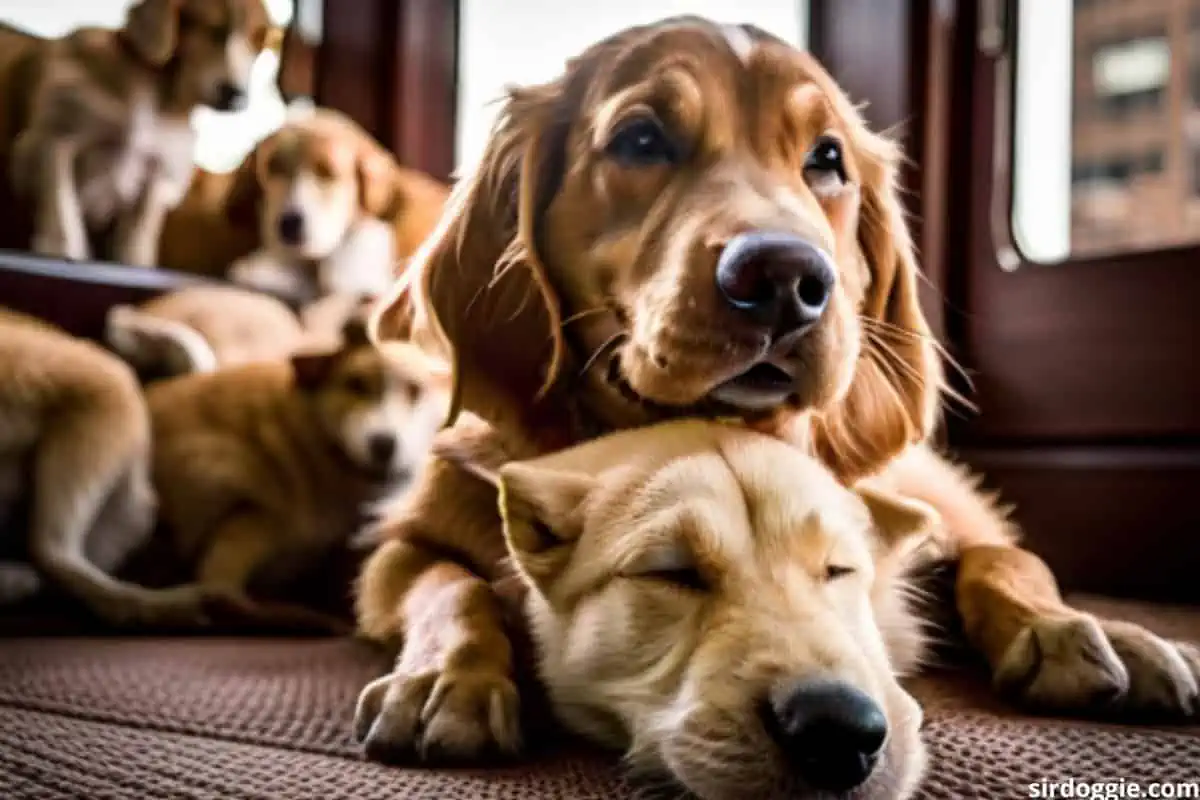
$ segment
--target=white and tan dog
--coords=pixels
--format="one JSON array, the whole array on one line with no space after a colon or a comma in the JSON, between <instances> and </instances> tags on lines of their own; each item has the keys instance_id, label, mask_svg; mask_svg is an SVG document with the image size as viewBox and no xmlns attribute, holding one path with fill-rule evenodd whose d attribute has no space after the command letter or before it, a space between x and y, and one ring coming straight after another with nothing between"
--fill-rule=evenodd
<instances>
[{"instance_id":1,"label":"white and tan dog","mask_svg":"<svg viewBox=\"0 0 1200 800\"><path fill-rule=\"evenodd\" d=\"M919 734L921 711L896 678L918 660L922 637L906 603L903 576L925 550L917 534L936 531L933 510L872 485L846 490L821 463L784 443L738 426L698 421L682 421L616 433L555 454L499 466L505 449L481 423L478 438L458 428L443 433L439 453L497 487L510 559L529 588L525 607L541 679L562 722L594 741L625 751L628 763L643 776L707 799L843 794L888 799L909 796L921 776L925 757ZM358 736L369 741L411 740L425 758L474 751L471 733L485 719L495 742L516 746L517 693L507 677L489 674L488 661L452 653L444 664L409 655L396 666L414 677L400 693L386 676L365 690L357 714ZM413 731L370 737L372 726L412 724ZM472 642L471 635L445 619L442 636ZM421 620L434 625L438 610L412 608ZM482 597L476 605L481 618L493 611Z\"/></svg>"},{"instance_id":2,"label":"white and tan dog","mask_svg":"<svg viewBox=\"0 0 1200 800\"><path fill-rule=\"evenodd\" d=\"M361 321L349 324L340 349L299 354L273 363L255 363L158 382L147 389L154 434L153 481L160 498L160 517L176 553L194 568L194 579L220 595L246 600L247 609L276 601L294 587L297 578L345 545L371 513L374 505L403 490L410 475L421 467L449 404L445 368L408 343L370 345ZM273 618L282 621L290 617L283 612Z\"/></svg>"},{"instance_id":3,"label":"white and tan dog","mask_svg":"<svg viewBox=\"0 0 1200 800\"><path fill-rule=\"evenodd\" d=\"M83 260L94 255L138 266L154 266L165 216L186 194L194 167L194 136L188 117L201 104L224 110L236 107L246 93L251 67L268 36L268 18L261 0L135 0L120 30L82 28L60 39L45 40L6 26L0 29L0 93L7 115L0 125L0 178L34 210L28 241L15 244L49 256ZM102 252L93 253L94 243L109 242Z\"/></svg>"},{"instance_id":4,"label":"white and tan dog","mask_svg":"<svg viewBox=\"0 0 1200 800\"><path fill-rule=\"evenodd\" d=\"M228 214L236 222L258 225L260 249L235 262L228 276L237 283L307 302L324 295L380 295L389 289L401 266L436 223L447 194L446 187L426 175L400 166L391 154L348 117L326 108L299 114L257 147L238 171L226 201Z\"/></svg>"},{"instance_id":5,"label":"white and tan dog","mask_svg":"<svg viewBox=\"0 0 1200 800\"><path fill-rule=\"evenodd\" d=\"M111 574L152 534L156 505L149 477L150 424L146 406L132 370L106 351L35 319L0 309L0 534L0 551L0 604L15 603L30 597L49 584L82 601L91 612L110 624L128 626L189 625L205 616L206 594L193 586L158 591L116 580Z\"/></svg>"}]
</instances>

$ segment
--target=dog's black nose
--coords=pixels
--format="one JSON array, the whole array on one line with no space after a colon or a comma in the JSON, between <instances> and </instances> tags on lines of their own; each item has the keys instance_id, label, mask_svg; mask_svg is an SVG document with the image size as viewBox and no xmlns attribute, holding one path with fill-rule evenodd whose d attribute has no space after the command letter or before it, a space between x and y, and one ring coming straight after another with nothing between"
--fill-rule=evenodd
<instances>
[{"instance_id":1,"label":"dog's black nose","mask_svg":"<svg viewBox=\"0 0 1200 800\"><path fill-rule=\"evenodd\" d=\"M222 111L232 111L241 109L245 105L246 93L242 88L230 82L223 82L216 87L212 105L215 110Z\"/></svg>"},{"instance_id":2,"label":"dog's black nose","mask_svg":"<svg viewBox=\"0 0 1200 800\"><path fill-rule=\"evenodd\" d=\"M770 699L766 723L789 765L812 788L819 791L844 792L862 784L872 772L886 740L888 731L887 720L879 706L866 694L844 682L821 678L797 682Z\"/></svg>"},{"instance_id":3,"label":"dog's black nose","mask_svg":"<svg viewBox=\"0 0 1200 800\"><path fill-rule=\"evenodd\" d=\"M396 451L397 443L395 437L390 434L372 434L368 439L367 444L370 456L375 463L384 464L389 463L392 459Z\"/></svg>"},{"instance_id":4,"label":"dog's black nose","mask_svg":"<svg viewBox=\"0 0 1200 800\"><path fill-rule=\"evenodd\" d=\"M299 245L304 239L304 218L298 211L285 211L278 217L278 230L281 241L285 244L292 246Z\"/></svg>"},{"instance_id":5,"label":"dog's black nose","mask_svg":"<svg viewBox=\"0 0 1200 800\"><path fill-rule=\"evenodd\" d=\"M793 234L762 231L740 234L732 238L723 249L717 262L716 279L720 292L732 306L751 315L758 323L770 326L778 336L809 330L820 318L827 306L835 284L836 273L830 258L821 249Z\"/></svg>"}]
</instances>

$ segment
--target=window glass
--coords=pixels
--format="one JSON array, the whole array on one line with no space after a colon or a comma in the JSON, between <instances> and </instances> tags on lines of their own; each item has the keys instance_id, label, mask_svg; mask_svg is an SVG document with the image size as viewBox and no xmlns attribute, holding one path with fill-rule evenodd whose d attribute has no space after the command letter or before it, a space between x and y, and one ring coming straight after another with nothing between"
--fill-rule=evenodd
<instances>
[{"instance_id":1,"label":"window glass","mask_svg":"<svg viewBox=\"0 0 1200 800\"><path fill-rule=\"evenodd\" d=\"M458 132L456 160L459 165L472 163L481 153L499 108L497 101L508 85L523 85L547 81L561 72L566 60L601 38L630 26L680 14L698 14L721 22L754 24L789 42L802 46L807 43L808 3L800 0L611 0L601 3L571 2L564 0L461 0L458 84Z\"/></svg>"},{"instance_id":2,"label":"window glass","mask_svg":"<svg viewBox=\"0 0 1200 800\"><path fill-rule=\"evenodd\" d=\"M1124 251L1155 249L1200 241L1200 8L1198 0L1039 0L1019 4L1014 156L1014 234L1024 255L1044 263Z\"/></svg>"}]
</instances>

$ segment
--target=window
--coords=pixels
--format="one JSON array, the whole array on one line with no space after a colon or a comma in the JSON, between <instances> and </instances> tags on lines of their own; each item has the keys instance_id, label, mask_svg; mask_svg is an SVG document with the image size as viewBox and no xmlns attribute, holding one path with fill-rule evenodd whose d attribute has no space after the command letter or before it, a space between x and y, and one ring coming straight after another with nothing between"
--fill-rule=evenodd
<instances>
[{"instance_id":1,"label":"window","mask_svg":"<svg viewBox=\"0 0 1200 800\"><path fill-rule=\"evenodd\" d=\"M212 172L227 172L235 168L256 143L281 125L284 120L285 106L276 86L279 57L275 51L266 51L260 55L254 67L247 106L239 112L221 113L205 108L197 109L193 115L193 125L197 133L196 164ZM37 2L10 4L0 16L4 21L42 36L57 37L83 26L120 27L130 0L59 0L56 2ZM293 14L293 0L263 0L272 21L281 28L290 22Z\"/></svg>"},{"instance_id":2,"label":"window","mask_svg":"<svg viewBox=\"0 0 1200 800\"><path fill-rule=\"evenodd\" d=\"M1017 246L1028 260L1045 263L1124 252L1161 249L1200 241L1200 199L1193 187L1199 182L1192 153L1200 146L1200 33L1196 28L1200 6L1180 14L1180 3L1139 0L1106 0L1102 2L1039 1L1018 3L1012 225Z\"/></svg>"},{"instance_id":3,"label":"window","mask_svg":"<svg viewBox=\"0 0 1200 800\"><path fill-rule=\"evenodd\" d=\"M749 22L800 46L807 42L807 3L797 0L661 0L639 3L572 3L559 0L531 0L518 4L484 0L461 0L459 46L457 165L470 164L479 157L499 108L497 102L507 86L535 83L551 79L561 71L567 59L594 42L621 29L678 14L697 14L724 22ZM513 42L537 42L536 46L513 47Z\"/></svg>"}]
</instances>

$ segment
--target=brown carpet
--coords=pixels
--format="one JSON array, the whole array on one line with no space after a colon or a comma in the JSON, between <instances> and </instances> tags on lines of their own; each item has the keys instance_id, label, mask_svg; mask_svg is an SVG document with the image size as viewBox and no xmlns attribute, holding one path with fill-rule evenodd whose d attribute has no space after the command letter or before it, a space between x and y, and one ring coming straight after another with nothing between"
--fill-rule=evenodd
<instances>
[{"instance_id":1,"label":"brown carpet","mask_svg":"<svg viewBox=\"0 0 1200 800\"><path fill-rule=\"evenodd\" d=\"M0 796L3 800L209 798L313 798L317 800L389 798L623 798L635 795L621 780L611 759L577 747L540 755L521 765L464 771L386 768L361 761L349 734L354 699L363 682L383 669L382 659L362 644L341 640L30 637L0 639ZM921 797L946 799L1028 797L1028 784L1041 780L1166 781L1200 780L1200 727L1144 728L1022 718L989 696L978 678L962 672L925 676L914 685L927 710L926 736L931 748L932 764ZM1169 635L1200 640L1200 612L1142 608L1137 615Z\"/></svg>"}]
</instances>

